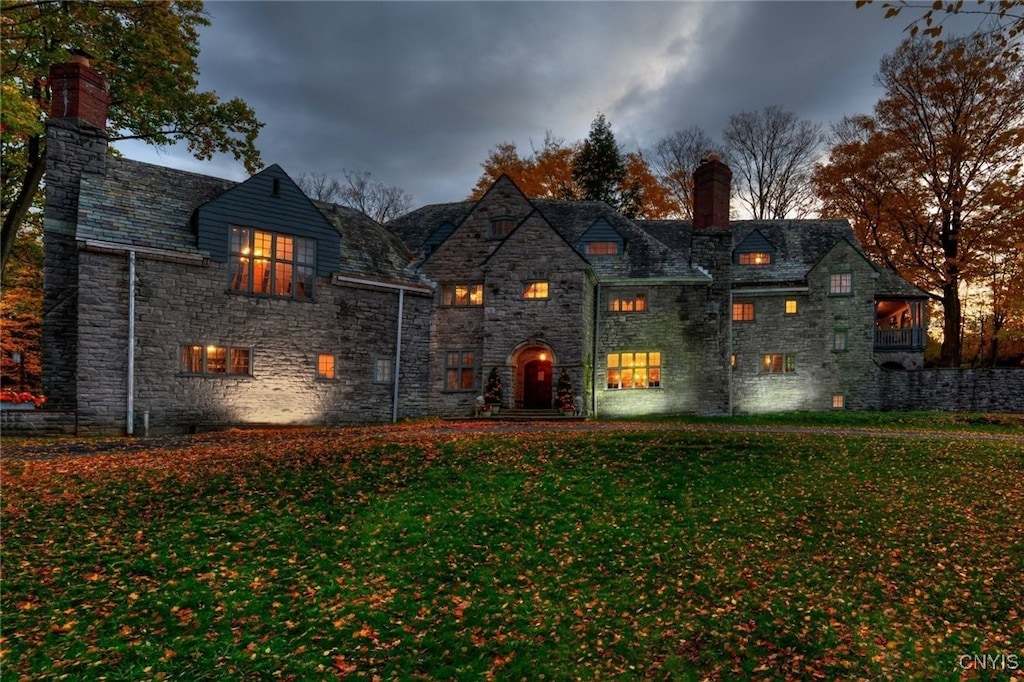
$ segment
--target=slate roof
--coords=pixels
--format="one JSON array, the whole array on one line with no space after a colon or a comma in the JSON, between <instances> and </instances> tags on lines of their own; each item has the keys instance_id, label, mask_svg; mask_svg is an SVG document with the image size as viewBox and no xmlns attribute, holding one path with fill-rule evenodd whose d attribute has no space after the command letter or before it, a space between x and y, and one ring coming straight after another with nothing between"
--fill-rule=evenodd
<instances>
[{"instance_id":1,"label":"slate roof","mask_svg":"<svg viewBox=\"0 0 1024 682\"><path fill-rule=\"evenodd\" d=\"M412 252L419 252L432 234L446 222L458 226L469 214L475 205L475 201L458 202L427 205L388 222L386 227L398 236L408 247Z\"/></svg>"},{"instance_id":2,"label":"slate roof","mask_svg":"<svg viewBox=\"0 0 1024 682\"><path fill-rule=\"evenodd\" d=\"M398 236L356 209L320 202L314 202L342 237L338 269L339 274L369 279L422 284L410 267L413 255Z\"/></svg>"},{"instance_id":3,"label":"slate roof","mask_svg":"<svg viewBox=\"0 0 1024 682\"><path fill-rule=\"evenodd\" d=\"M767 265L745 266L733 265L733 285L745 286L771 284L797 284L805 282L808 271L838 243L844 239L863 253L848 223L844 220L776 220L758 221L734 221L730 226L734 247L742 242L753 230L758 230L776 250L772 262Z\"/></svg>"},{"instance_id":4,"label":"slate roof","mask_svg":"<svg viewBox=\"0 0 1024 682\"><path fill-rule=\"evenodd\" d=\"M108 157L105 175L83 174L80 189L77 237L81 240L95 240L122 245L161 249L191 255L200 255L189 221L196 206L214 198L237 184L227 180L116 157Z\"/></svg>"}]
</instances>

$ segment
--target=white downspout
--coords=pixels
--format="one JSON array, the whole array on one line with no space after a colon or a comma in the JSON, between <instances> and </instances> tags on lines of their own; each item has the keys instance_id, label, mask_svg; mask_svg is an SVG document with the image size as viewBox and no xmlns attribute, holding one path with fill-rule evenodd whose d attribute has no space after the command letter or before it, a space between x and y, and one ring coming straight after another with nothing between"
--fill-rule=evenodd
<instances>
[{"instance_id":1,"label":"white downspout","mask_svg":"<svg viewBox=\"0 0 1024 682\"><path fill-rule=\"evenodd\" d=\"M728 310L726 311L728 323L728 348L727 355L728 389L729 417L734 416L734 375L735 369L733 365L734 344L733 333L733 292L730 284Z\"/></svg>"},{"instance_id":2,"label":"white downspout","mask_svg":"<svg viewBox=\"0 0 1024 682\"><path fill-rule=\"evenodd\" d=\"M592 418L597 418L597 397L598 355L601 305L601 283L597 282L595 289L594 323L592 347L591 390L591 399L592 405L591 414Z\"/></svg>"},{"instance_id":3,"label":"white downspout","mask_svg":"<svg viewBox=\"0 0 1024 682\"><path fill-rule=\"evenodd\" d=\"M398 419L399 397L399 373L401 358L403 323L404 295L405 289L401 287L398 291L398 304L396 342L395 357L393 370L393 406L392 423L396 423Z\"/></svg>"},{"instance_id":4,"label":"white downspout","mask_svg":"<svg viewBox=\"0 0 1024 682\"><path fill-rule=\"evenodd\" d=\"M134 435L134 375L135 317L135 292L136 264L136 254L133 249L129 254L129 266L128 331L127 366L127 401L126 430L128 435Z\"/></svg>"}]
</instances>

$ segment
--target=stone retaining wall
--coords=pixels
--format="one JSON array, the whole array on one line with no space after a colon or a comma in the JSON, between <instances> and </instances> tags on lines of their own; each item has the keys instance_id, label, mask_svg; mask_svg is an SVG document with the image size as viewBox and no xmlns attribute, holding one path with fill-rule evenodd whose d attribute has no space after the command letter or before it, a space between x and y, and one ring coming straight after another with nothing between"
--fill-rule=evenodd
<instances>
[{"instance_id":1,"label":"stone retaining wall","mask_svg":"<svg viewBox=\"0 0 1024 682\"><path fill-rule=\"evenodd\" d=\"M0 431L3 435L38 436L73 435L76 431L76 415L74 411L66 410L0 410Z\"/></svg>"},{"instance_id":2,"label":"stone retaining wall","mask_svg":"<svg viewBox=\"0 0 1024 682\"><path fill-rule=\"evenodd\" d=\"M916 371L902 371L880 370L881 409L898 411L925 410L978 412L1003 412L1024 413L1024 369L932 369Z\"/></svg>"}]
</instances>

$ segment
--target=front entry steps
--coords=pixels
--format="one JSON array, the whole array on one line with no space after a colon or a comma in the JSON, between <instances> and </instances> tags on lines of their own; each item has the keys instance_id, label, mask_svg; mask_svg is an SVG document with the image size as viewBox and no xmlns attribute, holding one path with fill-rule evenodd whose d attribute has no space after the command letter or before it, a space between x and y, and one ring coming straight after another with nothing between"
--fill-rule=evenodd
<instances>
[{"instance_id":1,"label":"front entry steps","mask_svg":"<svg viewBox=\"0 0 1024 682\"><path fill-rule=\"evenodd\" d=\"M512 408L502 408L497 415L482 417L478 417L473 419L500 421L583 421L585 418L581 415L563 415L560 409L534 409Z\"/></svg>"}]
</instances>

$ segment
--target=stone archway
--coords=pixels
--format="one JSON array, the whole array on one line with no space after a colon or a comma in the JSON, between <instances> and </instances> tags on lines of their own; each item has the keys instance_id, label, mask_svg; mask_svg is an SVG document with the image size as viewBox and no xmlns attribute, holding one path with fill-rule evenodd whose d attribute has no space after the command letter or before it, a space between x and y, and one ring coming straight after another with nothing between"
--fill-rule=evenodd
<instances>
[{"instance_id":1,"label":"stone archway","mask_svg":"<svg viewBox=\"0 0 1024 682\"><path fill-rule=\"evenodd\" d=\"M511 355L511 363L514 368L515 385L514 390L515 406L525 409L548 409L552 407L554 382L552 374L556 361L555 353L546 343L535 341L528 341L518 346Z\"/></svg>"}]
</instances>

